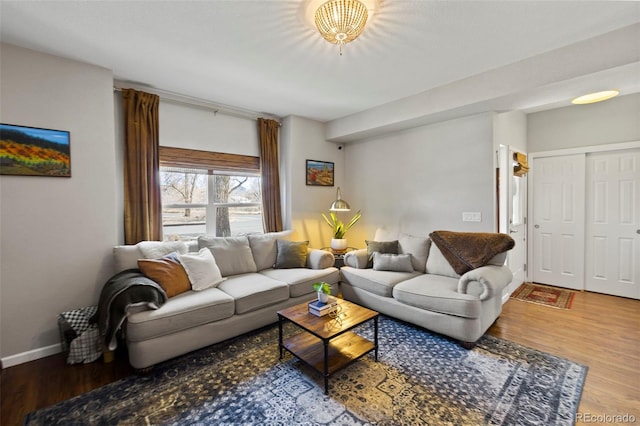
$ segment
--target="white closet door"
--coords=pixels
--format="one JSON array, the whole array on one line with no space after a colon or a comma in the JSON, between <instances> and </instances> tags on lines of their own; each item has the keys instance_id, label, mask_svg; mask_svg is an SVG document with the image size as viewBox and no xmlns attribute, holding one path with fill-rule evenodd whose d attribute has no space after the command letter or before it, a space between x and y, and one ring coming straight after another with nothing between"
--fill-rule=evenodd
<instances>
[{"instance_id":1,"label":"white closet door","mask_svg":"<svg viewBox=\"0 0 640 426\"><path fill-rule=\"evenodd\" d=\"M584 277L585 177L585 154L533 158L531 173L533 182L532 206L533 218L533 254L531 276L534 282L576 289L584 289Z\"/></svg>"},{"instance_id":2,"label":"white closet door","mask_svg":"<svg viewBox=\"0 0 640 426\"><path fill-rule=\"evenodd\" d=\"M586 290L633 298L640 299L640 149L589 154L587 158L587 192L586 225Z\"/></svg>"}]
</instances>

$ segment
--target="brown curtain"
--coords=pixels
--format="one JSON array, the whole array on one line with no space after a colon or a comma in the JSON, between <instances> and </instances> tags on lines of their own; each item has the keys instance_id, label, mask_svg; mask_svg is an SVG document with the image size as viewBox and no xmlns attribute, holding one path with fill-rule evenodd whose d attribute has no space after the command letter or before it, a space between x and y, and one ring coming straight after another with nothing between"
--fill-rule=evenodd
<instances>
[{"instance_id":1,"label":"brown curtain","mask_svg":"<svg viewBox=\"0 0 640 426\"><path fill-rule=\"evenodd\" d=\"M282 230L282 222L280 194L278 149L278 139L279 123L276 121L259 118L258 122L260 149L260 162L263 206L263 216L265 232L277 232Z\"/></svg>"},{"instance_id":2,"label":"brown curtain","mask_svg":"<svg viewBox=\"0 0 640 426\"><path fill-rule=\"evenodd\" d=\"M125 137L124 168L124 212L125 244L134 244L146 240L162 240L162 224L159 176L159 123L158 116L159 96L129 89L122 89Z\"/></svg>"}]
</instances>

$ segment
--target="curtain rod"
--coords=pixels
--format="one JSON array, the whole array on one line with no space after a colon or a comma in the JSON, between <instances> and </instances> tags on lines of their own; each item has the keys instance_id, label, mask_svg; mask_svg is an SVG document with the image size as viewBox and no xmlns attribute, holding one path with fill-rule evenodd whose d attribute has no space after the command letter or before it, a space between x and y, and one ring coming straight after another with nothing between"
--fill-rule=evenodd
<instances>
[{"instance_id":1,"label":"curtain rod","mask_svg":"<svg viewBox=\"0 0 640 426\"><path fill-rule=\"evenodd\" d=\"M204 100L172 92L131 84L116 81L112 90L120 92L124 89L130 88L135 90L139 90L159 96L161 100L185 105L198 107L204 109L213 111L214 115L218 113L235 117L256 120L261 117L276 120L281 127L282 125L279 117L269 114L263 114L253 111L217 104Z\"/></svg>"}]
</instances>

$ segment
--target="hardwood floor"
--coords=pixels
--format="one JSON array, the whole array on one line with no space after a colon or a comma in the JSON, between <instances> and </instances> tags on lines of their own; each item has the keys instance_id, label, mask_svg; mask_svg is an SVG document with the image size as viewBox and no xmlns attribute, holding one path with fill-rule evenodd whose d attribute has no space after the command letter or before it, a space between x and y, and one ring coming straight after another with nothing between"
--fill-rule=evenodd
<instances>
[{"instance_id":1,"label":"hardwood floor","mask_svg":"<svg viewBox=\"0 0 640 426\"><path fill-rule=\"evenodd\" d=\"M536 349L573 360L589 367L578 413L586 420L599 415L611 416L628 414L635 416L636 422L640 422L640 301L580 291L575 297L572 309L562 310L510 299L504 306L503 314L489 330L490 334ZM2 426L21 425L27 413L56 403L133 374L124 353L117 353L115 362L105 364L100 361L84 365L66 365L62 354L3 369L1 376L1 411L0 422Z\"/></svg>"},{"instance_id":2,"label":"hardwood floor","mask_svg":"<svg viewBox=\"0 0 640 426\"><path fill-rule=\"evenodd\" d=\"M488 332L492 335L568 359L589 366L578 413L586 420L588 416L629 414L635 416L636 422L640 422L640 301L588 292L577 292L571 310L557 309L511 299L504 305L502 315Z\"/></svg>"}]
</instances>

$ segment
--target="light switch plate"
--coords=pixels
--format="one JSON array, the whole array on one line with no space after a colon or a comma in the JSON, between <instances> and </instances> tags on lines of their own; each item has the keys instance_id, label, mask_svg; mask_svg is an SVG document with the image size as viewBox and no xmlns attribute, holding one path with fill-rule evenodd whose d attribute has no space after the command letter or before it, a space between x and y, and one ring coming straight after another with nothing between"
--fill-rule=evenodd
<instances>
[{"instance_id":1,"label":"light switch plate","mask_svg":"<svg viewBox=\"0 0 640 426\"><path fill-rule=\"evenodd\" d=\"M462 215L462 221L465 222L481 222L481 212L463 212Z\"/></svg>"}]
</instances>

